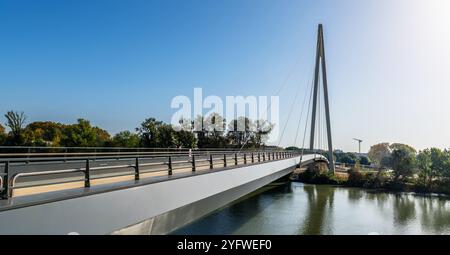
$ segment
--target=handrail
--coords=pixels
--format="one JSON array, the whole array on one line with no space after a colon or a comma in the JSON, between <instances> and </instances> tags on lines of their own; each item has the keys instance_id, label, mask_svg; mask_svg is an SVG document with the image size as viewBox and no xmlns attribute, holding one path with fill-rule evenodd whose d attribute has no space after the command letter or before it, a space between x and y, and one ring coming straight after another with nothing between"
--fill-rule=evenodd
<instances>
[{"instance_id":1,"label":"handrail","mask_svg":"<svg viewBox=\"0 0 450 255\"><path fill-rule=\"evenodd\" d=\"M80 160L84 160L88 158L93 159L103 159L122 158L124 159L129 158L133 158L137 155L143 158L146 157L161 157L174 156L174 154L178 156L204 155L213 154L221 154L225 153L230 154L236 153L232 151L197 151L195 152L158 152L136 153L131 153L125 152L104 154L107 156L103 156L104 153L91 154L79 153L70 154L73 156L67 157L69 154L60 153L46 153L16 154L14 153L0 154L0 161L21 162L49 161L59 161ZM254 152L264 153L264 151L256 150L246 151L247 152ZM41 156L65 156L63 157L43 157ZM2 156L8 156L13 158L2 158ZM95 158L89 157L89 155L95 155ZM25 156L22 158L15 158L17 156ZM88 155L83 157L78 155ZM241 152L238 154L242 154L245 152ZM33 158L28 156L33 155Z\"/></svg>"},{"instance_id":2,"label":"handrail","mask_svg":"<svg viewBox=\"0 0 450 255\"><path fill-rule=\"evenodd\" d=\"M197 167L204 167L209 165L209 169L220 168L226 168L229 162L230 166L239 165L255 164L294 157L299 155L298 153L289 151L270 152L264 151L237 152L225 151L223 153L207 151L201 154L194 153L190 154L188 158L180 160L173 160L175 159L188 156L189 155L169 154L164 156L160 155L154 156L136 154L132 155L123 155L112 157L93 158L89 157L51 158L44 158L12 159L5 161L0 160L0 163L5 163L5 173L0 173L0 195L4 198L9 198L13 196L13 191L17 189L29 188L37 185L19 186L15 185L19 179L25 177L29 177L64 174L75 173L84 173L84 177L85 187L90 187L90 180L132 175L134 174L130 172L125 174L120 172L108 173L100 177L97 175L91 177L90 172L95 171L110 170L128 168L134 169L135 180L139 180L141 174L167 171L167 175L172 175L174 170L185 169L191 168L193 172L197 170ZM80 163L85 162L85 167L77 167L73 168L43 171L25 172L18 172L14 173L10 176L11 170L11 166L19 166L10 164L19 162L59 162L63 164L76 162ZM91 163L97 160L115 160L122 159L135 160L134 163L117 165L103 166L95 166L91 167ZM40 186L60 184L75 181L67 181L66 177L66 181L52 182L45 184L38 184ZM164 166L166 167L156 169L140 171L140 167L151 167ZM140 161L149 159L163 159L159 162L152 162L144 163ZM198 158L195 156L203 156L206 158Z\"/></svg>"}]
</instances>

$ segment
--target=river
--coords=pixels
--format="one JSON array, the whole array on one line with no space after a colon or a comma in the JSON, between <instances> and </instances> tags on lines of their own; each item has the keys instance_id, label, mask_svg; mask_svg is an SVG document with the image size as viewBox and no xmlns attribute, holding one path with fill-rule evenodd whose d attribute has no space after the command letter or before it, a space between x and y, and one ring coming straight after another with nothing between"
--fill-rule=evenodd
<instances>
[{"instance_id":1,"label":"river","mask_svg":"<svg viewBox=\"0 0 450 255\"><path fill-rule=\"evenodd\" d=\"M272 183L204 217L171 233L184 235L199 234L282 234L294 235L309 234L355 234L359 235L380 234L450 234L450 198L445 196L427 195L421 195L410 193L391 193L354 188L340 187L325 185L311 185L295 182L291 183Z\"/></svg>"}]
</instances>

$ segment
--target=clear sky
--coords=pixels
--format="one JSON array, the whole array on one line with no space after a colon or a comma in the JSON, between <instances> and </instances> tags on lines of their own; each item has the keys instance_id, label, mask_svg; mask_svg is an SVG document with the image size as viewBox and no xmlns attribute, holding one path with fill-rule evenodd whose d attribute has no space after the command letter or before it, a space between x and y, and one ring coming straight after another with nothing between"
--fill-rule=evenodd
<instances>
[{"instance_id":1,"label":"clear sky","mask_svg":"<svg viewBox=\"0 0 450 255\"><path fill-rule=\"evenodd\" d=\"M72 123L81 117L113 133L123 130L133 130L144 119L151 116L169 122L175 110L170 108L171 99L177 95L193 96L193 87L202 87L205 95L274 95L290 72L295 70L280 95L282 126L286 121L287 113L297 88L310 83L314 61L317 23L324 23L334 146L349 151L357 151L357 144L352 137L363 139L362 150L367 151L370 145L383 141L407 143L419 149L433 146L443 148L450 147L450 1L444 0L310 0L242 0L86 1L42 1L0 0L0 113L12 109L26 112L30 121L45 120ZM294 112L280 145L290 145L295 135L299 111ZM306 90L302 89L298 105Z\"/></svg>"}]
</instances>

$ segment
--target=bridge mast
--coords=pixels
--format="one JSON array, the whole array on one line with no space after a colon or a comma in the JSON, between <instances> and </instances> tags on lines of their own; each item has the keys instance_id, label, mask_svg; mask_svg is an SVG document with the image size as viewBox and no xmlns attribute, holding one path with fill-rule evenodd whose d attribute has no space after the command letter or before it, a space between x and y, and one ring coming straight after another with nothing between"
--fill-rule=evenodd
<instances>
[{"instance_id":1,"label":"bridge mast","mask_svg":"<svg viewBox=\"0 0 450 255\"><path fill-rule=\"evenodd\" d=\"M321 65L322 71L322 79L324 95L326 117L327 133L328 146L329 164L330 171L334 171L333 152L331 132L330 115L329 109L328 90L326 70L325 52L324 47L323 31L322 24L319 24L318 29L317 47L316 52L315 74L314 78L313 101L311 125L310 148L312 151L314 148L315 122L316 117L317 95L319 83L319 70Z\"/></svg>"}]
</instances>

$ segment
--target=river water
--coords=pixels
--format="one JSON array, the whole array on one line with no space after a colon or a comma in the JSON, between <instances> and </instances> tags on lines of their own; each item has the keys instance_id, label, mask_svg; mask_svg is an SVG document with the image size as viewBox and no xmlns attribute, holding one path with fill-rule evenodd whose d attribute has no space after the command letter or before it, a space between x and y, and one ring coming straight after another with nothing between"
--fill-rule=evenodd
<instances>
[{"instance_id":1,"label":"river water","mask_svg":"<svg viewBox=\"0 0 450 255\"><path fill-rule=\"evenodd\" d=\"M311 185L294 182L292 183L272 183L200 219L173 232L172 234L284 234L292 235L309 234L356 234L361 235L376 234L450 234L450 198L445 196L421 195L410 193L390 193L353 188L339 187L324 185Z\"/></svg>"}]
</instances>

